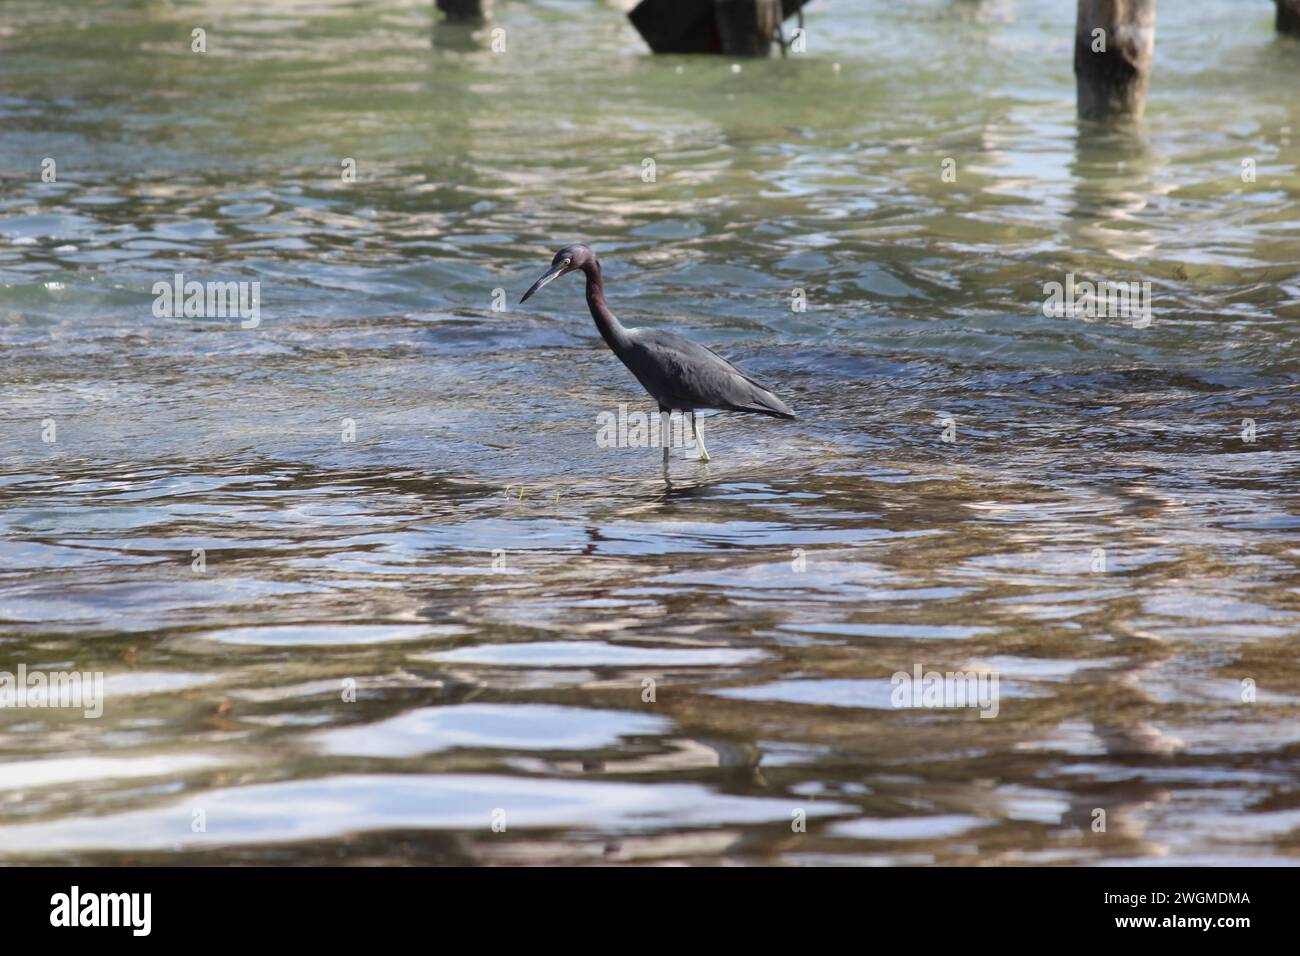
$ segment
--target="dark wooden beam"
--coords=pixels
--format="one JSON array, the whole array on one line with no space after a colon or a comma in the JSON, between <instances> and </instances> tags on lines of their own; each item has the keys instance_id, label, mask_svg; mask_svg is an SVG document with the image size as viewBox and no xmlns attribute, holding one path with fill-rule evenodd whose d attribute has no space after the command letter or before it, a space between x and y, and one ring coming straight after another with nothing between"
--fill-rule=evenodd
<instances>
[{"instance_id":1,"label":"dark wooden beam","mask_svg":"<svg viewBox=\"0 0 1300 956\"><path fill-rule=\"evenodd\" d=\"M1076 80L1078 116L1083 119L1098 120L1126 117L1139 118L1144 112L1154 49L1156 0L1078 0L1074 65Z\"/></svg>"},{"instance_id":2,"label":"dark wooden beam","mask_svg":"<svg viewBox=\"0 0 1300 956\"><path fill-rule=\"evenodd\" d=\"M642 0L627 16L653 51L657 53L708 53L738 56L769 56L777 21L777 0ZM780 0L780 16L782 20L797 13L809 0Z\"/></svg>"},{"instance_id":3,"label":"dark wooden beam","mask_svg":"<svg viewBox=\"0 0 1300 956\"><path fill-rule=\"evenodd\" d=\"M745 57L764 57L770 55L778 22L780 5L772 0L714 0L714 10L723 52L729 55Z\"/></svg>"},{"instance_id":4,"label":"dark wooden beam","mask_svg":"<svg viewBox=\"0 0 1300 956\"><path fill-rule=\"evenodd\" d=\"M461 21L482 21L487 19L491 13L492 0L436 0L436 8L442 12L448 20Z\"/></svg>"},{"instance_id":5,"label":"dark wooden beam","mask_svg":"<svg viewBox=\"0 0 1300 956\"><path fill-rule=\"evenodd\" d=\"M1276 0L1276 27L1277 31L1293 35L1300 36L1300 0Z\"/></svg>"}]
</instances>

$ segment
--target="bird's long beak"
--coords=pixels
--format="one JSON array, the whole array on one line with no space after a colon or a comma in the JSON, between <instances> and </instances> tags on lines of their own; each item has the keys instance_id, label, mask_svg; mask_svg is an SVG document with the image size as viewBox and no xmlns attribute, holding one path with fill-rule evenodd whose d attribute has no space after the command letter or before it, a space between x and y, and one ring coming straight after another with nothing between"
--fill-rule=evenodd
<instances>
[{"instance_id":1,"label":"bird's long beak","mask_svg":"<svg viewBox=\"0 0 1300 956\"><path fill-rule=\"evenodd\" d=\"M521 298L520 303L524 302L541 289L553 281L564 273L564 266L554 266L546 272L525 292Z\"/></svg>"}]
</instances>

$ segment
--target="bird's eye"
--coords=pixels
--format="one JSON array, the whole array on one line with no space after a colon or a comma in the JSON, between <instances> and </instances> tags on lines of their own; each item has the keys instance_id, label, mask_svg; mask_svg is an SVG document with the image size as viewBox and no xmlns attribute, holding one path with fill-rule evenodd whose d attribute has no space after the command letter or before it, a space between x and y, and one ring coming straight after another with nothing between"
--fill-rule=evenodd
<instances>
[{"instance_id":1,"label":"bird's eye","mask_svg":"<svg viewBox=\"0 0 1300 956\"><path fill-rule=\"evenodd\" d=\"M570 264L571 260L570 258L565 258L562 264L567 267Z\"/></svg>"}]
</instances>

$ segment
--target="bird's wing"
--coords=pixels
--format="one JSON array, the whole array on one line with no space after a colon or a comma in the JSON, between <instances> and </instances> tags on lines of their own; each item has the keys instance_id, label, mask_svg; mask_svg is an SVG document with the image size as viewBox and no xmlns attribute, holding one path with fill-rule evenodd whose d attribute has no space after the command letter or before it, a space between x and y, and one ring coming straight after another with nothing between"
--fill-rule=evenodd
<instances>
[{"instance_id":1,"label":"bird's wing","mask_svg":"<svg viewBox=\"0 0 1300 956\"><path fill-rule=\"evenodd\" d=\"M630 356L638 365L631 370L645 383L644 373L651 375L662 390L672 397L680 407L725 409L758 412L779 417L794 418L793 412L763 384L711 349L675 333L656 329L636 329L628 332L633 348Z\"/></svg>"}]
</instances>

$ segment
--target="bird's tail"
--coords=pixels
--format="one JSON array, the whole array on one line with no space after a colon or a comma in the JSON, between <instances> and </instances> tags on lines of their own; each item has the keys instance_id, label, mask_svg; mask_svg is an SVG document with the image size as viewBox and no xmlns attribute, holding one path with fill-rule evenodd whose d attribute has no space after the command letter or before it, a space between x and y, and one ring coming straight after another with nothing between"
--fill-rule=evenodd
<instances>
[{"instance_id":1,"label":"bird's tail","mask_svg":"<svg viewBox=\"0 0 1300 956\"><path fill-rule=\"evenodd\" d=\"M735 406L735 410L764 414L776 418L794 420L798 417L783 401L774 394L766 389L759 386L755 386L749 402L742 405Z\"/></svg>"}]
</instances>

